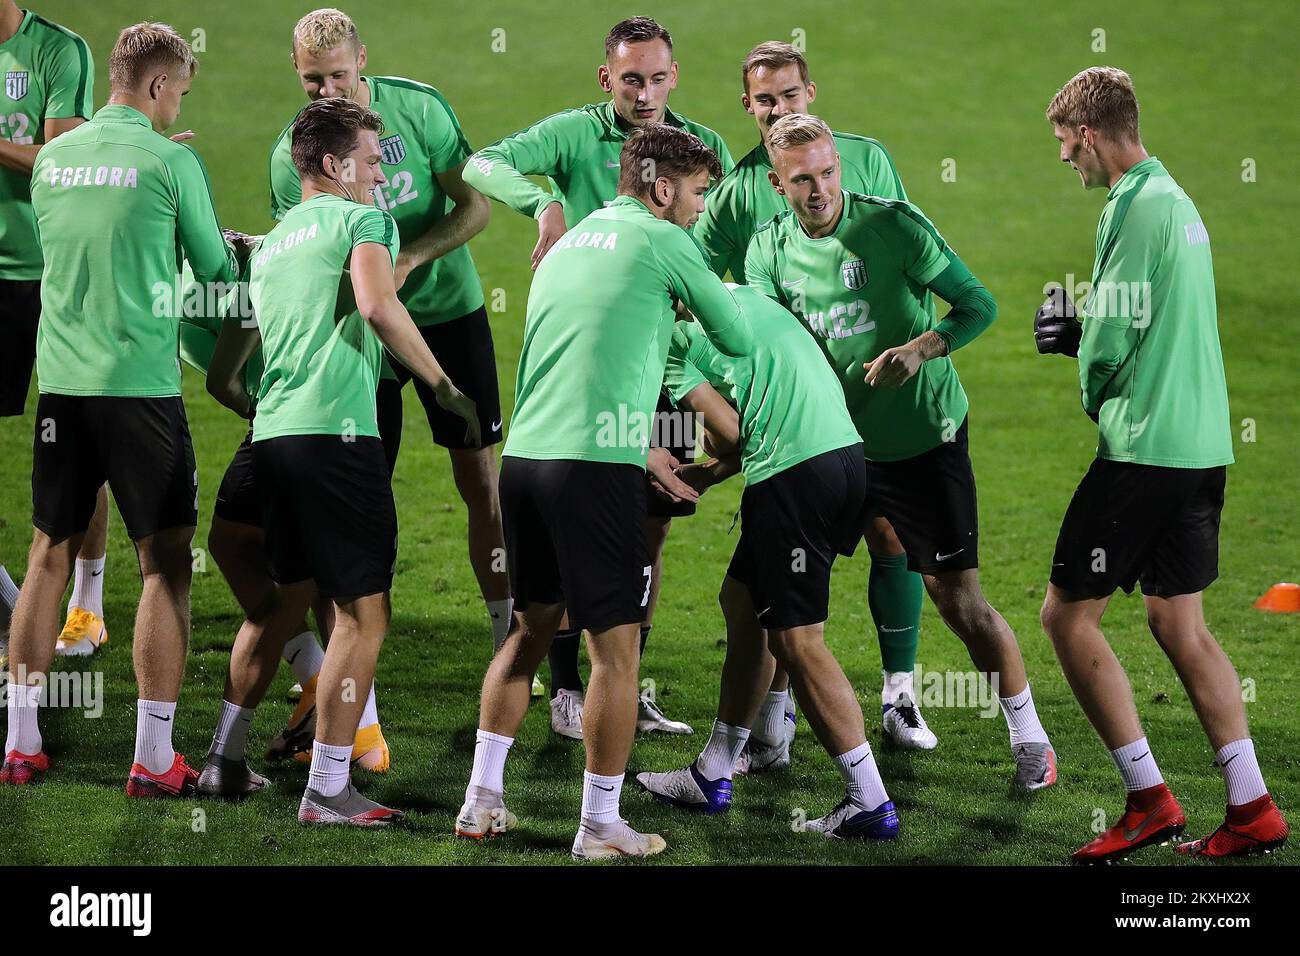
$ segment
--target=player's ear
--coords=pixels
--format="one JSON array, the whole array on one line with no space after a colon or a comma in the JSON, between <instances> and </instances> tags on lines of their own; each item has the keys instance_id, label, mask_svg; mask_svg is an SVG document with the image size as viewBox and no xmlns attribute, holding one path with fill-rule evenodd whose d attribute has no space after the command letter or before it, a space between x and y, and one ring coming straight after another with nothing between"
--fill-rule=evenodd
<instances>
[{"instance_id":1,"label":"player's ear","mask_svg":"<svg viewBox=\"0 0 1300 956\"><path fill-rule=\"evenodd\" d=\"M747 92L742 93L741 100L742 106L748 114L753 115L754 112L751 100L749 94Z\"/></svg>"},{"instance_id":2,"label":"player's ear","mask_svg":"<svg viewBox=\"0 0 1300 956\"><path fill-rule=\"evenodd\" d=\"M678 64L675 60L670 67L669 84L670 91L677 87L678 77Z\"/></svg>"},{"instance_id":3,"label":"player's ear","mask_svg":"<svg viewBox=\"0 0 1300 956\"><path fill-rule=\"evenodd\" d=\"M814 81L810 80L807 84L807 100L810 104L816 99L816 85Z\"/></svg>"},{"instance_id":4,"label":"player's ear","mask_svg":"<svg viewBox=\"0 0 1300 956\"><path fill-rule=\"evenodd\" d=\"M166 85L168 75L164 73L153 76L149 88L149 94L151 99L155 100L159 99Z\"/></svg>"},{"instance_id":5,"label":"player's ear","mask_svg":"<svg viewBox=\"0 0 1300 956\"><path fill-rule=\"evenodd\" d=\"M357 65L358 67L358 72L364 71L367 61L367 52L365 44L361 44L359 48Z\"/></svg>"},{"instance_id":6,"label":"player's ear","mask_svg":"<svg viewBox=\"0 0 1300 956\"><path fill-rule=\"evenodd\" d=\"M602 90L606 92L612 92L612 87L610 70L606 64L601 64L598 68L597 73L598 83Z\"/></svg>"},{"instance_id":7,"label":"player's ear","mask_svg":"<svg viewBox=\"0 0 1300 956\"><path fill-rule=\"evenodd\" d=\"M772 187L781 195L785 195L779 176L775 172L774 170L769 170L767 176Z\"/></svg>"}]
</instances>

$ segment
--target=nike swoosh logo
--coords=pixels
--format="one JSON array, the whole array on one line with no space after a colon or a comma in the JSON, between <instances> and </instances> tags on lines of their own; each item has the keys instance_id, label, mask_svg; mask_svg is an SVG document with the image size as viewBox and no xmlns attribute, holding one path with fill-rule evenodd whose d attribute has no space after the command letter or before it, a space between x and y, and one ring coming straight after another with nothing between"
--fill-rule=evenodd
<instances>
[{"instance_id":1,"label":"nike swoosh logo","mask_svg":"<svg viewBox=\"0 0 1300 956\"><path fill-rule=\"evenodd\" d=\"M1027 705L1028 701L1027 701L1018 706L1013 706L1013 711L1017 712L1025 706Z\"/></svg>"},{"instance_id":2,"label":"nike swoosh logo","mask_svg":"<svg viewBox=\"0 0 1300 956\"><path fill-rule=\"evenodd\" d=\"M771 606L770 606L758 612L757 616L761 617L764 614L771 610Z\"/></svg>"},{"instance_id":3,"label":"nike swoosh logo","mask_svg":"<svg viewBox=\"0 0 1300 956\"><path fill-rule=\"evenodd\" d=\"M941 562L950 559L963 552L966 549L962 548L954 552L944 555L936 552L935 560Z\"/></svg>"},{"instance_id":4,"label":"nike swoosh logo","mask_svg":"<svg viewBox=\"0 0 1300 956\"><path fill-rule=\"evenodd\" d=\"M1149 750L1143 754L1137 757L1131 758L1131 762L1137 762L1149 755Z\"/></svg>"},{"instance_id":5,"label":"nike swoosh logo","mask_svg":"<svg viewBox=\"0 0 1300 956\"><path fill-rule=\"evenodd\" d=\"M622 162L618 161L606 161L607 168L620 168Z\"/></svg>"},{"instance_id":6,"label":"nike swoosh logo","mask_svg":"<svg viewBox=\"0 0 1300 956\"><path fill-rule=\"evenodd\" d=\"M495 432L500 430L503 421L499 419L491 425L491 430Z\"/></svg>"},{"instance_id":7,"label":"nike swoosh logo","mask_svg":"<svg viewBox=\"0 0 1300 956\"><path fill-rule=\"evenodd\" d=\"M867 755L862 756L858 760L851 763L849 767L854 768L857 766L866 759L867 759Z\"/></svg>"},{"instance_id":8,"label":"nike swoosh logo","mask_svg":"<svg viewBox=\"0 0 1300 956\"><path fill-rule=\"evenodd\" d=\"M1227 760L1220 764L1221 767L1225 767L1234 760L1241 754L1238 753L1233 755Z\"/></svg>"},{"instance_id":9,"label":"nike swoosh logo","mask_svg":"<svg viewBox=\"0 0 1300 956\"><path fill-rule=\"evenodd\" d=\"M611 786L604 786L597 784L592 784L597 787L597 788L607 792L613 792L614 788Z\"/></svg>"},{"instance_id":10,"label":"nike swoosh logo","mask_svg":"<svg viewBox=\"0 0 1300 956\"><path fill-rule=\"evenodd\" d=\"M337 758L327 754L328 759L333 760L337 762L346 762L348 758Z\"/></svg>"},{"instance_id":11,"label":"nike swoosh logo","mask_svg":"<svg viewBox=\"0 0 1300 956\"><path fill-rule=\"evenodd\" d=\"M807 280L807 276L803 276L792 280L782 280L782 286L785 288L792 288L803 283Z\"/></svg>"},{"instance_id":12,"label":"nike swoosh logo","mask_svg":"<svg viewBox=\"0 0 1300 956\"><path fill-rule=\"evenodd\" d=\"M169 716L166 717L156 714L151 713L148 715L157 719L162 720L166 722L170 722L172 718Z\"/></svg>"},{"instance_id":13,"label":"nike swoosh logo","mask_svg":"<svg viewBox=\"0 0 1300 956\"><path fill-rule=\"evenodd\" d=\"M292 667L293 662L296 658L301 652L301 647L300 649L295 650L294 654L288 659L287 663Z\"/></svg>"},{"instance_id":14,"label":"nike swoosh logo","mask_svg":"<svg viewBox=\"0 0 1300 956\"><path fill-rule=\"evenodd\" d=\"M103 571L99 570L100 571L93 571L91 574L92 577L96 577L102 575Z\"/></svg>"},{"instance_id":15,"label":"nike swoosh logo","mask_svg":"<svg viewBox=\"0 0 1300 956\"><path fill-rule=\"evenodd\" d=\"M1123 830L1123 836L1125 840L1131 842L1137 840L1147 827L1151 820L1155 818L1157 812L1153 811L1144 818L1137 828L1130 830L1126 827Z\"/></svg>"}]
</instances>

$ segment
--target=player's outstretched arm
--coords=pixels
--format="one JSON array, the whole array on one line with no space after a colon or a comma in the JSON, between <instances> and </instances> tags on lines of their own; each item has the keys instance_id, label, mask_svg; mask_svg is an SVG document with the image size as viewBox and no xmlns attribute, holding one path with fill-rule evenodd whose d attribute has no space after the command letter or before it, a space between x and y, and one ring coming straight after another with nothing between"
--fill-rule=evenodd
<instances>
[{"instance_id":1,"label":"player's outstretched arm","mask_svg":"<svg viewBox=\"0 0 1300 956\"><path fill-rule=\"evenodd\" d=\"M385 347L401 362L432 389L439 405L467 422L466 442L473 447L481 446L480 425L475 403L456 388L432 354L404 306L397 297L394 279L392 254L386 245L376 242L362 242L353 248L350 273L358 312L371 327Z\"/></svg>"},{"instance_id":2,"label":"player's outstretched arm","mask_svg":"<svg viewBox=\"0 0 1300 956\"><path fill-rule=\"evenodd\" d=\"M455 168L435 175L440 186L454 204L450 213L435 222L429 230L409 243L403 243L395 268L395 285L399 290L411 271L429 262L439 259L463 245L486 228L490 219L491 208L489 199L465 183L463 176L465 163Z\"/></svg>"},{"instance_id":3,"label":"player's outstretched arm","mask_svg":"<svg viewBox=\"0 0 1300 956\"><path fill-rule=\"evenodd\" d=\"M223 322L214 347L206 379L207 390L219 403L235 412L242 418L251 419L253 414L253 404L244 384L244 370L249 360L260 344L260 331L255 320L230 318Z\"/></svg>"},{"instance_id":4,"label":"player's outstretched arm","mask_svg":"<svg viewBox=\"0 0 1300 956\"><path fill-rule=\"evenodd\" d=\"M678 475L700 493L738 473L741 465L739 416L736 411L712 385L706 382L697 385L678 400L679 406L693 413L704 427L706 444L712 457L706 460L687 464L678 469Z\"/></svg>"},{"instance_id":5,"label":"player's outstretched arm","mask_svg":"<svg viewBox=\"0 0 1300 956\"><path fill-rule=\"evenodd\" d=\"M749 354L753 348L753 335L750 323L721 280L708 267L704 251L688 233L675 225L656 236L657 243L650 247L665 271L672 294L689 309L715 348L729 357L738 357Z\"/></svg>"},{"instance_id":6,"label":"player's outstretched arm","mask_svg":"<svg viewBox=\"0 0 1300 956\"><path fill-rule=\"evenodd\" d=\"M218 223L206 171L199 156L188 147L179 146L167 165L172 172L177 206L177 232L184 255L189 261L196 281L201 283L212 282L234 283L238 279L239 263L235 246L226 239Z\"/></svg>"}]
</instances>

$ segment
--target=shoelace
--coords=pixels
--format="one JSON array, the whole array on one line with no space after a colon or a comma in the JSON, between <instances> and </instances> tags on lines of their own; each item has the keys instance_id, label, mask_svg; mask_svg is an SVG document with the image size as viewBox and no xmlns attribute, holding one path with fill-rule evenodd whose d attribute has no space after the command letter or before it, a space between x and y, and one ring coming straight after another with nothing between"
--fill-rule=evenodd
<instances>
[{"instance_id":1,"label":"shoelace","mask_svg":"<svg viewBox=\"0 0 1300 956\"><path fill-rule=\"evenodd\" d=\"M643 695L640 699L640 704L653 718L661 720L664 719L664 715L652 699Z\"/></svg>"},{"instance_id":2,"label":"shoelace","mask_svg":"<svg viewBox=\"0 0 1300 956\"><path fill-rule=\"evenodd\" d=\"M909 729L920 729L922 725L919 714L914 705L910 703L900 705L896 705L894 709L898 712L902 720Z\"/></svg>"}]
</instances>

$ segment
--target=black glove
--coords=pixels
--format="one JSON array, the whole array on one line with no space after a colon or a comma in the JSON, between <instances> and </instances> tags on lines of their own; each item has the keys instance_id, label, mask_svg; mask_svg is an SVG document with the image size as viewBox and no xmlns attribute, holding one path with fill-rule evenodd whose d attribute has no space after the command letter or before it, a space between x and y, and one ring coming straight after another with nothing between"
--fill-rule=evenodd
<instances>
[{"instance_id":1,"label":"black glove","mask_svg":"<svg viewBox=\"0 0 1300 956\"><path fill-rule=\"evenodd\" d=\"M1036 312L1034 326L1035 343L1040 354L1058 353L1077 358L1082 332L1082 324L1077 320L1074 306L1065 290L1061 288L1053 291Z\"/></svg>"}]
</instances>

